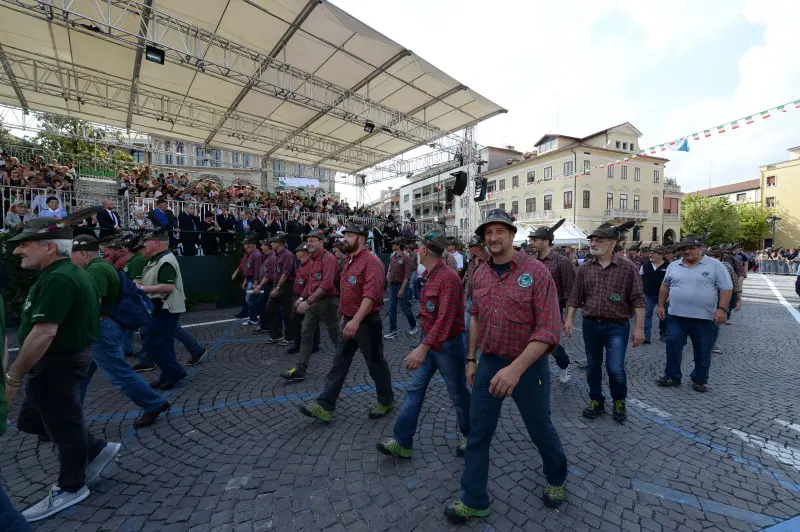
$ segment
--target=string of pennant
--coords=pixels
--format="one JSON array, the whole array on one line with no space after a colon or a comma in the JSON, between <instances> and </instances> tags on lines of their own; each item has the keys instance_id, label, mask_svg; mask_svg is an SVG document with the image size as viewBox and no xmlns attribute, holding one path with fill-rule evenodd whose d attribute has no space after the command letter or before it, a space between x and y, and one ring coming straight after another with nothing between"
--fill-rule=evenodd
<instances>
[{"instance_id":1,"label":"string of pennant","mask_svg":"<svg viewBox=\"0 0 800 532\"><path fill-rule=\"evenodd\" d=\"M588 174L589 169L601 169L611 166L619 165L644 156L654 155L668 150L675 151L682 151L677 147L690 139L695 141L711 137L715 134L719 135L730 131L739 129L743 125L752 125L758 120L770 119L773 112L785 113L790 109L800 110L800 98L791 102L731 121L715 127L696 132L690 135L686 135L665 143L654 145L648 148L621 158L591 165L570 174L552 177L546 180L556 180L576 178Z\"/></svg>"}]
</instances>

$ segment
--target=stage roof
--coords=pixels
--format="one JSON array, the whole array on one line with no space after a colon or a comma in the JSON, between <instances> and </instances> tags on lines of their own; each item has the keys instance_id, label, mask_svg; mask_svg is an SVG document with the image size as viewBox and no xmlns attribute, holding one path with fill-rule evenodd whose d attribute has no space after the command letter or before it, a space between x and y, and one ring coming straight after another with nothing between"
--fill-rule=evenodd
<instances>
[{"instance_id":1,"label":"stage roof","mask_svg":"<svg viewBox=\"0 0 800 532\"><path fill-rule=\"evenodd\" d=\"M505 110L325 0L299 0L0 0L0 61L5 69L0 75L0 103L69 116L158 135L332 168L352 173L438 139L500 113ZM164 65L146 60L145 50L149 44L164 52ZM367 120L375 126L371 134L364 131Z\"/></svg>"}]
</instances>

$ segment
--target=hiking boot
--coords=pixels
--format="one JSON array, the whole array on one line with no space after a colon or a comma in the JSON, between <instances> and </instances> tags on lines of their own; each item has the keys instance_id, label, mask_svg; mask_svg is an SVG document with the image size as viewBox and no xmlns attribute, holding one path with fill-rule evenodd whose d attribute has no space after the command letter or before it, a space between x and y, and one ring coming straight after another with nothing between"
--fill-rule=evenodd
<instances>
[{"instance_id":1,"label":"hiking boot","mask_svg":"<svg viewBox=\"0 0 800 532\"><path fill-rule=\"evenodd\" d=\"M297 382L305 380L305 371L296 367L293 367L279 376L290 382Z\"/></svg>"},{"instance_id":2,"label":"hiking boot","mask_svg":"<svg viewBox=\"0 0 800 532\"><path fill-rule=\"evenodd\" d=\"M456 449L456 456L459 457L463 457L465 454L466 449L467 445L467 438L463 436L459 436L459 443Z\"/></svg>"},{"instance_id":3,"label":"hiking boot","mask_svg":"<svg viewBox=\"0 0 800 532\"><path fill-rule=\"evenodd\" d=\"M51 516L86 499L90 493L89 489L84 485L81 489L73 493L60 490L59 484L54 484L46 497L38 503L22 512L22 516L29 522L35 522Z\"/></svg>"},{"instance_id":4,"label":"hiking boot","mask_svg":"<svg viewBox=\"0 0 800 532\"><path fill-rule=\"evenodd\" d=\"M680 380L675 379L665 376L664 376L657 380L656 379L656 384L661 387L671 387L680 386L681 382Z\"/></svg>"},{"instance_id":5,"label":"hiking boot","mask_svg":"<svg viewBox=\"0 0 800 532\"><path fill-rule=\"evenodd\" d=\"M275 344L280 342L284 340L284 336L280 336L276 338L270 338L266 340L266 344Z\"/></svg>"},{"instance_id":6,"label":"hiking boot","mask_svg":"<svg viewBox=\"0 0 800 532\"><path fill-rule=\"evenodd\" d=\"M376 445L377 450L383 454L391 456L396 456L402 458L411 458L411 449L407 449L403 447L394 439L390 439L386 441L378 443Z\"/></svg>"},{"instance_id":7,"label":"hiking boot","mask_svg":"<svg viewBox=\"0 0 800 532\"><path fill-rule=\"evenodd\" d=\"M544 487L542 498L545 505L551 508L557 508L565 499L565 488L563 485L559 486L555 486L548 484Z\"/></svg>"},{"instance_id":8,"label":"hiking boot","mask_svg":"<svg viewBox=\"0 0 800 532\"><path fill-rule=\"evenodd\" d=\"M572 376L571 369L571 365L569 365L565 368L561 370L559 376L559 381L563 384L565 384L569 382Z\"/></svg>"},{"instance_id":9,"label":"hiking boot","mask_svg":"<svg viewBox=\"0 0 800 532\"><path fill-rule=\"evenodd\" d=\"M386 405L381 403L377 403L369 413L368 416L371 419L377 419L383 417L389 413L393 409L393 405L391 404Z\"/></svg>"},{"instance_id":10,"label":"hiking boot","mask_svg":"<svg viewBox=\"0 0 800 532\"><path fill-rule=\"evenodd\" d=\"M186 363L187 366L194 366L200 364L204 360L208 353L208 348L204 348L197 356L191 356L189 360Z\"/></svg>"},{"instance_id":11,"label":"hiking boot","mask_svg":"<svg viewBox=\"0 0 800 532\"><path fill-rule=\"evenodd\" d=\"M613 410L612 414L614 420L621 423L621 422L625 421L627 417L625 400L614 400L613 405Z\"/></svg>"},{"instance_id":12,"label":"hiking boot","mask_svg":"<svg viewBox=\"0 0 800 532\"><path fill-rule=\"evenodd\" d=\"M326 423L330 423L332 419L332 412L325 409L318 403L314 401L311 402L299 407L301 413L309 417L316 418Z\"/></svg>"},{"instance_id":13,"label":"hiking boot","mask_svg":"<svg viewBox=\"0 0 800 532\"><path fill-rule=\"evenodd\" d=\"M145 372L154 370L156 368L155 364L152 363L148 364L137 363L131 368L135 372Z\"/></svg>"},{"instance_id":14,"label":"hiking boot","mask_svg":"<svg viewBox=\"0 0 800 532\"><path fill-rule=\"evenodd\" d=\"M693 390L694 390L698 392L704 393L708 391L706 384L694 383L692 385Z\"/></svg>"},{"instance_id":15,"label":"hiking boot","mask_svg":"<svg viewBox=\"0 0 800 532\"><path fill-rule=\"evenodd\" d=\"M159 415L165 412L169 409L170 403L165 401L163 404L154 410L149 412L146 412L141 416L135 420L133 424L134 428L142 428L150 426L154 424L157 419Z\"/></svg>"},{"instance_id":16,"label":"hiking boot","mask_svg":"<svg viewBox=\"0 0 800 532\"><path fill-rule=\"evenodd\" d=\"M583 416L590 419L594 419L605 413L604 407L604 403L596 400L590 400L589 405L583 412Z\"/></svg>"},{"instance_id":17,"label":"hiking boot","mask_svg":"<svg viewBox=\"0 0 800 532\"><path fill-rule=\"evenodd\" d=\"M114 442L107 442L106 444L97 456L88 463L86 470L85 479L86 484L90 484L99 477L103 470L115 457L121 449L121 444Z\"/></svg>"},{"instance_id":18,"label":"hiking boot","mask_svg":"<svg viewBox=\"0 0 800 532\"><path fill-rule=\"evenodd\" d=\"M467 506L459 500L457 500L447 505L444 512L449 521L455 524L465 523L470 518L483 518L488 516L490 512L489 508L483 509L474 509Z\"/></svg>"}]
</instances>

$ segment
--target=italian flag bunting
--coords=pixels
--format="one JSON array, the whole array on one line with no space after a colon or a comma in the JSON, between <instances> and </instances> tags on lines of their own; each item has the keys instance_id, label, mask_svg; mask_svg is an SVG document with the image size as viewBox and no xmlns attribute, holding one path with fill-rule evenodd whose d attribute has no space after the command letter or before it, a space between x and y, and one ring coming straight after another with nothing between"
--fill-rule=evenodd
<instances>
[{"instance_id":1,"label":"italian flag bunting","mask_svg":"<svg viewBox=\"0 0 800 532\"><path fill-rule=\"evenodd\" d=\"M800 108L800 100L796 100L794 103L795 107L796 108Z\"/></svg>"},{"instance_id":2,"label":"italian flag bunting","mask_svg":"<svg viewBox=\"0 0 800 532\"><path fill-rule=\"evenodd\" d=\"M699 133L695 133L692 135L693 139L694 140L699 140L700 136Z\"/></svg>"},{"instance_id":3,"label":"italian flag bunting","mask_svg":"<svg viewBox=\"0 0 800 532\"><path fill-rule=\"evenodd\" d=\"M752 117L752 116L747 116L745 119L747 125L755 123Z\"/></svg>"},{"instance_id":4,"label":"italian flag bunting","mask_svg":"<svg viewBox=\"0 0 800 532\"><path fill-rule=\"evenodd\" d=\"M762 119L766 119L770 117L771 116L769 111L763 111L765 112L761 112L760 115Z\"/></svg>"},{"instance_id":5,"label":"italian flag bunting","mask_svg":"<svg viewBox=\"0 0 800 532\"><path fill-rule=\"evenodd\" d=\"M711 137L711 133L710 130L704 130L704 135L707 139L707 137Z\"/></svg>"},{"instance_id":6,"label":"italian flag bunting","mask_svg":"<svg viewBox=\"0 0 800 532\"><path fill-rule=\"evenodd\" d=\"M719 134L725 133L726 131L725 126L723 125L717 127L718 133Z\"/></svg>"},{"instance_id":7,"label":"italian flag bunting","mask_svg":"<svg viewBox=\"0 0 800 532\"><path fill-rule=\"evenodd\" d=\"M659 146L661 150L662 151L666 151L666 149L665 144L664 146L663 144Z\"/></svg>"},{"instance_id":8,"label":"italian flag bunting","mask_svg":"<svg viewBox=\"0 0 800 532\"><path fill-rule=\"evenodd\" d=\"M740 127L738 123L738 121L733 121L731 124L731 129L733 129L734 130L739 128Z\"/></svg>"},{"instance_id":9,"label":"italian flag bunting","mask_svg":"<svg viewBox=\"0 0 800 532\"><path fill-rule=\"evenodd\" d=\"M780 105L782 106L777 107L778 110L782 112L786 112L785 105Z\"/></svg>"}]
</instances>

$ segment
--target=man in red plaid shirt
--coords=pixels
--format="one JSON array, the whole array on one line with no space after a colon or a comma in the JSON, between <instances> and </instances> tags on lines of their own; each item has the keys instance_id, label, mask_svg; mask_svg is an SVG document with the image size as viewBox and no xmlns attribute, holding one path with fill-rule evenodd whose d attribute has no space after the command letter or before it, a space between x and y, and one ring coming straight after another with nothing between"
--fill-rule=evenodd
<instances>
[{"instance_id":1,"label":"man in red plaid shirt","mask_svg":"<svg viewBox=\"0 0 800 532\"><path fill-rule=\"evenodd\" d=\"M412 272L415 267L415 262L405 250L405 241L401 236L392 240L392 253L386 279L389 292L389 306L388 310L390 331L383 337L390 340L400 335L397 329L397 309L398 303L409 324L408 334L417 335L417 324L411 309L408 296L410 291L409 286Z\"/></svg>"},{"instance_id":2,"label":"man in red plaid shirt","mask_svg":"<svg viewBox=\"0 0 800 532\"><path fill-rule=\"evenodd\" d=\"M625 368L625 359L630 329L630 320L635 314L636 324L631 339L632 346L637 347L644 339L645 301L639 267L630 260L614 253L614 248L626 230L632 228L635 222L631 221L618 227L606 222L589 235L590 245L590 257L579 268L564 320L564 332L570 337L572 333L574 315L577 308L583 308L583 335L587 360L587 376L590 400L589 405L583 412L584 417L593 419L605 413L602 383L603 349L606 349L606 366L613 403L613 418L620 423L626 419L627 378Z\"/></svg>"},{"instance_id":3,"label":"man in red plaid shirt","mask_svg":"<svg viewBox=\"0 0 800 532\"><path fill-rule=\"evenodd\" d=\"M473 235L469 241L468 246L470 258L464 277L465 289L465 325L466 333L469 334L470 319L469 314L472 304L472 279L478 267L489 260L490 255L484 248L483 240L478 235Z\"/></svg>"},{"instance_id":4,"label":"man in red plaid shirt","mask_svg":"<svg viewBox=\"0 0 800 532\"><path fill-rule=\"evenodd\" d=\"M557 291L552 277L544 265L523 253L517 253L512 246L516 228L511 217L501 209L491 211L475 233L483 239L492 258L476 270L473 279L473 295L467 364L467 381L473 385L470 409L470 431L465 452L465 468L461 479L462 499L449 504L444 512L452 522L462 522L472 517L486 517L489 513L490 501L487 489L490 447L497 425L503 401L506 397L513 397L531 438L540 453L547 482L543 495L544 504L554 508L565 500L564 482L567 474L567 461L557 432L550 418L550 371L547 356L559 343L561 326ZM479 365L475 356L479 350L481 354Z\"/></svg>"},{"instance_id":5,"label":"man in red plaid shirt","mask_svg":"<svg viewBox=\"0 0 800 532\"><path fill-rule=\"evenodd\" d=\"M406 368L414 373L406 388L406 397L394 428L394 438L377 444L377 449L384 454L409 458L425 394L430 381L438 369L444 380L457 415L458 426L462 436L456 451L457 456L463 456L466 446L466 438L469 432L470 393L465 379L466 336L461 318L464 308L462 287L458 274L445 264L441 257L448 242L440 231L432 231L424 236L419 247L420 259L427 270L427 279L420 296L420 311L423 333L421 344L405 357Z\"/></svg>"},{"instance_id":6,"label":"man in red plaid shirt","mask_svg":"<svg viewBox=\"0 0 800 532\"><path fill-rule=\"evenodd\" d=\"M337 344L332 368L326 377L325 388L316 400L300 407L302 414L327 422L332 421L332 414L356 351L360 349L365 359L368 370L375 383L378 401L369 414L369 418L374 419L387 415L393 409L393 392L389 366L383 354L382 322L380 312L383 301L385 267L380 259L366 248L366 241L371 228L361 225L350 225L345 229L343 250L351 257L340 277L340 295L339 312L342 326L341 337Z\"/></svg>"}]
</instances>

